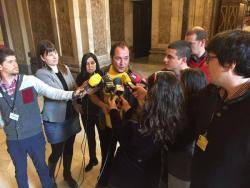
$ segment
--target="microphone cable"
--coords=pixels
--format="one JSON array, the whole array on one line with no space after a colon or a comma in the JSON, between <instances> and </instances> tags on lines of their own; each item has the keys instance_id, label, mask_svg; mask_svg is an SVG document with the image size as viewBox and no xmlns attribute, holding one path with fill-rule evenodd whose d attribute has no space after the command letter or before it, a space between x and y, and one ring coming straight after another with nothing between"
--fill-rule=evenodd
<instances>
[{"instance_id":1,"label":"microphone cable","mask_svg":"<svg viewBox=\"0 0 250 188\"><path fill-rule=\"evenodd\" d=\"M87 129L89 125L88 124L89 108L89 100L87 100L87 110L86 115L87 117L85 123L86 121L86 123L85 127L84 127L82 115L80 113L81 119L81 120L83 127L84 131L83 133L83 137L80 148L81 148L82 158L82 160L80 170L78 177L78 182L80 182L79 187L84 183L85 177L85 172L84 168L86 164L85 158L86 150L87 139L86 132ZM81 177L81 173L82 175L82 180ZM86 126L86 130L85 129Z\"/></svg>"}]
</instances>

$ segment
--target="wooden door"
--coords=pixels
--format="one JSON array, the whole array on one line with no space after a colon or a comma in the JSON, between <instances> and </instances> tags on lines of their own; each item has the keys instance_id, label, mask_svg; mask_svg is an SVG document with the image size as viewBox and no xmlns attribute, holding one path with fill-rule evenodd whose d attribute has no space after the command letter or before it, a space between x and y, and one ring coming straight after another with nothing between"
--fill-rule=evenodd
<instances>
[{"instance_id":1,"label":"wooden door","mask_svg":"<svg viewBox=\"0 0 250 188\"><path fill-rule=\"evenodd\" d=\"M149 55L149 51L151 47L151 19L152 5L152 1L150 0L142 0L140 1L133 1L133 48L134 56L135 58L147 56Z\"/></svg>"}]
</instances>

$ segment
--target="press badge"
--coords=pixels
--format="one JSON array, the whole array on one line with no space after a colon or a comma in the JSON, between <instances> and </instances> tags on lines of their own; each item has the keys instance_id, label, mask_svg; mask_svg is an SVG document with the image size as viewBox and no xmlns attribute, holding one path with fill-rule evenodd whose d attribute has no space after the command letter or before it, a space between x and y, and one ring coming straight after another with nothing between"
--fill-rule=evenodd
<instances>
[{"instance_id":1,"label":"press badge","mask_svg":"<svg viewBox=\"0 0 250 188\"><path fill-rule=\"evenodd\" d=\"M18 121L19 117L19 115L11 112L9 116L9 118L13 120Z\"/></svg>"},{"instance_id":2,"label":"press badge","mask_svg":"<svg viewBox=\"0 0 250 188\"><path fill-rule=\"evenodd\" d=\"M208 141L206 137L202 135L199 135L196 145L202 150L205 151L208 143Z\"/></svg>"}]
</instances>

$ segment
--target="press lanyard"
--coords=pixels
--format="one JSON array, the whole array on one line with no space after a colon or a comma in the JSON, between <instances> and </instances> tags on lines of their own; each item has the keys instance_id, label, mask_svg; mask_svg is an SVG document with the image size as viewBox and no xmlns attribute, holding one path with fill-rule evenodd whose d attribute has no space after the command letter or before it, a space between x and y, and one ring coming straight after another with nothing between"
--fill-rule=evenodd
<instances>
[{"instance_id":1,"label":"press lanyard","mask_svg":"<svg viewBox=\"0 0 250 188\"><path fill-rule=\"evenodd\" d=\"M16 85L14 95L13 104L11 105L5 96L3 91L1 87L0 86L0 91L2 95L4 100L11 110L11 112L13 112L15 105L17 93L19 78L19 74L17 78Z\"/></svg>"}]
</instances>

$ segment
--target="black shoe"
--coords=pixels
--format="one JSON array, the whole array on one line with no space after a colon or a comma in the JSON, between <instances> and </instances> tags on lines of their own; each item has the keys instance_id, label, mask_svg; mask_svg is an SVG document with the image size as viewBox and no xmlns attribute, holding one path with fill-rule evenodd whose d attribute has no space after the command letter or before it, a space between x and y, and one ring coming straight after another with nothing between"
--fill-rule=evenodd
<instances>
[{"instance_id":1,"label":"black shoe","mask_svg":"<svg viewBox=\"0 0 250 188\"><path fill-rule=\"evenodd\" d=\"M85 167L85 172L91 171L90 170L94 167L92 166L96 166L98 163L98 161L95 157L95 159L89 161L88 165Z\"/></svg>"},{"instance_id":2,"label":"black shoe","mask_svg":"<svg viewBox=\"0 0 250 188\"><path fill-rule=\"evenodd\" d=\"M63 174L64 179L67 183L70 188L77 188L78 186L77 182L72 178L71 171L72 155L69 156L65 155L67 156L63 156L63 163L64 167Z\"/></svg>"}]
</instances>

